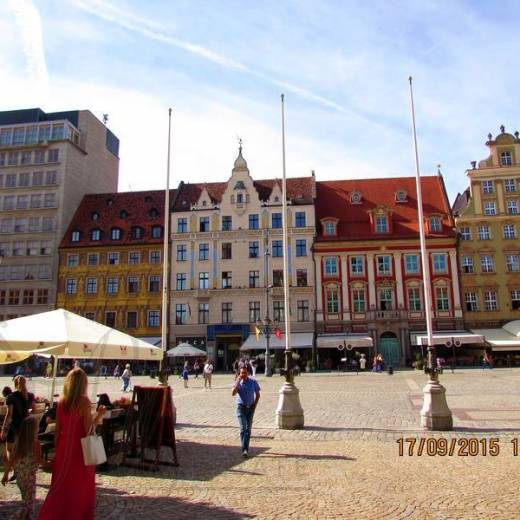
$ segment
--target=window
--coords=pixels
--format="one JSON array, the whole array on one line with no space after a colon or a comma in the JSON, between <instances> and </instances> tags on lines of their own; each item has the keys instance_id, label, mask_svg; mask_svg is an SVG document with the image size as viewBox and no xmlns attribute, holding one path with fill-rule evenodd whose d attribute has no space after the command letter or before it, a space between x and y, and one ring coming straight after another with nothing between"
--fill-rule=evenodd
<instances>
[{"instance_id":1,"label":"window","mask_svg":"<svg viewBox=\"0 0 520 520\"><path fill-rule=\"evenodd\" d=\"M138 315L137 311L127 311L126 316L126 327L129 328L137 328L138 326Z\"/></svg>"},{"instance_id":2,"label":"window","mask_svg":"<svg viewBox=\"0 0 520 520\"><path fill-rule=\"evenodd\" d=\"M518 204L517 200L508 200L507 203L507 213L510 214L518 214Z\"/></svg>"},{"instance_id":3,"label":"window","mask_svg":"<svg viewBox=\"0 0 520 520\"><path fill-rule=\"evenodd\" d=\"M505 191L509 193L516 192L516 180L514 179L506 179L505 182Z\"/></svg>"},{"instance_id":4,"label":"window","mask_svg":"<svg viewBox=\"0 0 520 520\"><path fill-rule=\"evenodd\" d=\"M131 228L131 238L134 239L139 239L143 238L144 234L144 229L138 226L135 226Z\"/></svg>"},{"instance_id":5,"label":"window","mask_svg":"<svg viewBox=\"0 0 520 520\"><path fill-rule=\"evenodd\" d=\"M391 275L391 257L388 255L379 255L381 256L377 256L377 267L378 275L381 276L387 276Z\"/></svg>"},{"instance_id":6,"label":"window","mask_svg":"<svg viewBox=\"0 0 520 520\"><path fill-rule=\"evenodd\" d=\"M3 209L6 211L14 210L15 206L15 196L5 196L4 198L3 205Z\"/></svg>"},{"instance_id":7,"label":"window","mask_svg":"<svg viewBox=\"0 0 520 520\"><path fill-rule=\"evenodd\" d=\"M249 288L258 288L259 286L259 271L249 271Z\"/></svg>"},{"instance_id":8,"label":"window","mask_svg":"<svg viewBox=\"0 0 520 520\"><path fill-rule=\"evenodd\" d=\"M419 273L419 259L418 255L414 254L409 254L411 255L405 255L405 270L407 274L415 274Z\"/></svg>"},{"instance_id":9,"label":"window","mask_svg":"<svg viewBox=\"0 0 520 520\"><path fill-rule=\"evenodd\" d=\"M433 271L436 273L446 273L447 271L447 259L446 254L440 253L438 254L433 254Z\"/></svg>"},{"instance_id":10,"label":"window","mask_svg":"<svg viewBox=\"0 0 520 520\"><path fill-rule=\"evenodd\" d=\"M30 184L30 174L28 173L20 173L19 178L19 186L22 187L28 187Z\"/></svg>"},{"instance_id":11,"label":"window","mask_svg":"<svg viewBox=\"0 0 520 520\"><path fill-rule=\"evenodd\" d=\"M176 290L186 290L187 288L187 277L186 273L177 273L176 276Z\"/></svg>"},{"instance_id":12,"label":"window","mask_svg":"<svg viewBox=\"0 0 520 520\"><path fill-rule=\"evenodd\" d=\"M326 306L328 314L337 314L339 311L339 299L338 290L335 288L326 288Z\"/></svg>"},{"instance_id":13,"label":"window","mask_svg":"<svg viewBox=\"0 0 520 520\"><path fill-rule=\"evenodd\" d=\"M223 271L222 274L222 288L225 289L232 288L232 272L230 271Z\"/></svg>"},{"instance_id":14,"label":"window","mask_svg":"<svg viewBox=\"0 0 520 520\"><path fill-rule=\"evenodd\" d=\"M110 265L118 265L119 263L120 257L119 252L109 252L107 256L107 263Z\"/></svg>"},{"instance_id":15,"label":"window","mask_svg":"<svg viewBox=\"0 0 520 520\"><path fill-rule=\"evenodd\" d=\"M511 305L513 310L519 310L520 308L520 290L514 290L512 291L511 292Z\"/></svg>"},{"instance_id":16,"label":"window","mask_svg":"<svg viewBox=\"0 0 520 520\"><path fill-rule=\"evenodd\" d=\"M16 289L11 289L9 292L9 305L19 305L20 301L20 291Z\"/></svg>"},{"instance_id":17,"label":"window","mask_svg":"<svg viewBox=\"0 0 520 520\"><path fill-rule=\"evenodd\" d=\"M298 300L297 303L297 320L300 322L305 322L309 321L309 301L307 300Z\"/></svg>"},{"instance_id":18,"label":"window","mask_svg":"<svg viewBox=\"0 0 520 520\"><path fill-rule=\"evenodd\" d=\"M296 212L295 215L295 227L300 228L306 227L306 213L304 212Z\"/></svg>"},{"instance_id":19,"label":"window","mask_svg":"<svg viewBox=\"0 0 520 520\"><path fill-rule=\"evenodd\" d=\"M325 263L324 261L325 271L325 276L329 277L338 275L338 264L337 257L325 257Z\"/></svg>"},{"instance_id":20,"label":"window","mask_svg":"<svg viewBox=\"0 0 520 520\"><path fill-rule=\"evenodd\" d=\"M493 182L492 180L486 180L482 182L482 187L483 193L485 193L489 194L494 193L494 189Z\"/></svg>"},{"instance_id":21,"label":"window","mask_svg":"<svg viewBox=\"0 0 520 520\"><path fill-rule=\"evenodd\" d=\"M273 300L273 318L275 322L282 322L285 320L284 303L283 301L279 301L275 300L274 302Z\"/></svg>"},{"instance_id":22,"label":"window","mask_svg":"<svg viewBox=\"0 0 520 520\"><path fill-rule=\"evenodd\" d=\"M19 159L19 153L17 152L9 152L8 155L8 165L18 165Z\"/></svg>"},{"instance_id":23,"label":"window","mask_svg":"<svg viewBox=\"0 0 520 520\"><path fill-rule=\"evenodd\" d=\"M29 241L27 244L27 255L31 256L35 256L39 254L44 254L43 249L43 247L39 248L40 243L37 241Z\"/></svg>"},{"instance_id":24,"label":"window","mask_svg":"<svg viewBox=\"0 0 520 520\"><path fill-rule=\"evenodd\" d=\"M120 217L121 219L125 219L128 218L128 212L125 210L121 210L120 213Z\"/></svg>"},{"instance_id":25,"label":"window","mask_svg":"<svg viewBox=\"0 0 520 520\"><path fill-rule=\"evenodd\" d=\"M474 264L473 257L471 256L463 256L462 259L462 272L465 274L469 274L474 273Z\"/></svg>"},{"instance_id":26,"label":"window","mask_svg":"<svg viewBox=\"0 0 520 520\"><path fill-rule=\"evenodd\" d=\"M297 241L296 239L296 257L303 257L307 256L307 253L306 240L302 239L298 239Z\"/></svg>"},{"instance_id":27,"label":"window","mask_svg":"<svg viewBox=\"0 0 520 520\"><path fill-rule=\"evenodd\" d=\"M75 279L67 279L66 282L66 294L76 294L77 290L77 280Z\"/></svg>"},{"instance_id":28,"label":"window","mask_svg":"<svg viewBox=\"0 0 520 520\"><path fill-rule=\"evenodd\" d=\"M200 217L199 220L199 231L202 232L206 232L210 231L210 227L209 226L210 222L209 217L205 216L207 217Z\"/></svg>"},{"instance_id":29,"label":"window","mask_svg":"<svg viewBox=\"0 0 520 520\"><path fill-rule=\"evenodd\" d=\"M199 303L198 310L198 320L199 324L208 324L209 322L209 303Z\"/></svg>"},{"instance_id":30,"label":"window","mask_svg":"<svg viewBox=\"0 0 520 520\"><path fill-rule=\"evenodd\" d=\"M158 239L162 237L163 235L163 230L162 226L160 226L154 225L156 226L152 226L151 233L151 237L155 239Z\"/></svg>"},{"instance_id":31,"label":"window","mask_svg":"<svg viewBox=\"0 0 520 520\"><path fill-rule=\"evenodd\" d=\"M14 242L13 247L13 256L21 256L25 255L26 250L25 246L25 242Z\"/></svg>"},{"instance_id":32,"label":"window","mask_svg":"<svg viewBox=\"0 0 520 520\"><path fill-rule=\"evenodd\" d=\"M478 226L478 236L479 240L490 240L490 230L488 225L487 224L483 224Z\"/></svg>"},{"instance_id":33,"label":"window","mask_svg":"<svg viewBox=\"0 0 520 520\"><path fill-rule=\"evenodd\" d=\"M0 166L5 166L6 156L5 152L0 152ZM2 181L0 184L0 186L3 186L3 175L2 177Z\"/></svg>"},{"instance_id":34,"label":"window","mask_svg":"<svg viewBox=\"0 0 520 520\"><path fill-rule=\"evenodd\" d=\"M282 214L280 213L273 213L272 216L272 226L270 226L274 229L277 229L282 228Z\"/></svg>"},{"instance_id":35,"label":"window","mask_svg":"<svg viewBox=\"0 0 520 520\"><path fill-rule=\"evenodd\" d=\"M147 316L147 326L151 328L155 328L160 327L160 311L158 310L149 310ZM177 322L177 308L176 310L176 324ZM182 323L184 322L180 322L178 323ZM178 307L178 305L175 306Z\"/></svg>"},{"instance_id":36,"label":"window","mask_svg":"<svg viewBox=\"0 0 520 520\"><path fill-rule=\"evenodd\" d=\"M471 240L471 228L469 227L461 227L459 230L459 234L460 240Z\"/></svg>"},{"instance_id":37,"label":"window","mask_svg":"<svg viewBox=\"0 0 520 520\"><path fill-rule=\"evenodd\" d=\"M362 256L354 256L350 257L350 268L351 274L355 276L358 275L362 275L364 272L364 257Z\"/></svg>"},{"instance_id":38,"label":"window","mask_svg":"<svg viewBox=\"0 0 520 520\"><path fill-rule=\"evenodd\" d=\"M48 289L38 289L37 292L37 304L42 305L48 304Z\"/></svg>"},{"instance_id":39,"label":"window","mask_svg":"<svg viewBox=\"0 0 520 520\"><path fill-rule=\"evenodd\" d=\"M506 266L507 272L519 272L520 270L520 256L517 254L507 254L506 257Z\"/></svg>"},{"instance_id":40,"label":"window","mask_svg":"<svg viewBox=\"0 0 520 520\"><path fill-rule=\"evenodd\" d=\"M188 321L188 306L184 303L179 303L175 304L175 324L178 325L184 325L189 322Z\"/></svg>"},{"instance_id":41,"label":"window","mask_svg":"<svg viewBox=\"0 0 520 520\"><path fill-rule=\"evenodd\" d=\"M496 291L484 291L484 302L485 310L488 311L495 311L498 309L497 302L497 298Z\"/></svg>"},{"instance_id":42,"label":"window","mask_svg":"<svg viewBox=\"0 0 520 520\"><path fill-rule=\"evenodd\" d=\"M131 265L135 265L140 263L140 252L138 251L132 251L128 253L128 263Z\"/></svg>"},{"instance_id":43,"label":"window","mask_svg":"<svg viewBox=\"0 0 520 520\"><path fill-rule=\"evenodd\" d=\"M52 135L51 139L54 140L59 140L64 138L64 125L62 124L56 124L52 126Z\"/></svg>"},{"instance_id":44,"label":"window","mask_svg":"<svg viewBox=\"0 0 520 520\"><path fill-rule=\"evenodd\" d=\"M282 257L283 255L283 245L282 240L273 240L272 245L272 256L275 257Z\"/></svg>"},{"instance_id":45,"label":"window","mask_svg":"<svg viewBox=\"0 0 520 520\"><path fill-rule=\"evenodd\" d=\"M232 310L232 303L226 302L228 303L222 303L222 323L232 323L233 319Z\"/></svg>"},{"instance_id":46,"label":"window","mask_svg":"<svg viewBox=\"0 0 520 520\"><path fill-rule=\"evenodd\" d=\"M273 286L276 287L282 287L283 285L283 270L273 270Z\"/></svg>"},{"instance_id":47,"label":"window","mask_svg":"<svg viewBox=\"0 0 520 520\"><path fill-rule=\"evenodd\" d=\"M512 239L516 238L516 229L514 224L505 224L503 227L503 235L504 239Z\"/></svg>"},{"instance_id":48,"label":"window","mask_svg":"<svg viewBox=\"0 0 520 520\"><path fill-rule=\"evenodd\" d=\"M49 163L53 163L58 162L59 158L59 150L57 149L49 149L47 153L47 162Z\"/></svg>"},{"instance_id":49,"label":"window","mask_svg":"<svg viewBox=\"0 0 520 520\"><path fill-rule=\"evenodd\" d=\"M17 177L16 174L7 174L6 177L5 187L9 188L12 187L16 187L16 181Z\"/></svg>"},{"instance_id":50,"label":"window","mask_svg":"<svg viewBox=\"0 0 520 520\"><path fill-rule=\"evenodd\" d=\"M376 216L376 233L388 233L388 217L385 215L380 215Z\"/></svg>"},{"instance_id":51,"label":"window","mask_svg":"<svg viewBox=\"0 0 520 520\"><path fill-rule=\"evenodd\" d=\"M154 250L149 252L149 263L152 264L157 264L161 263L161 251L159 250Z\"/></svg>"},{"instance_id":52,"label":"window","mask_svg":"<svg viewBox=\"0 0 520 520\"><path fill-rule=\"evenodd\" d=\"M130 293L134 294L139 292L139 277L137 276L128 276L127 281L127 292Z\"/></svg>"},{"instance_id":53,"label":"window","mask_svg":"<svg viewBox=\"0 0 520 520\"><path fill-rule=\"evenodd\" d=\"M99 264L99 254L97 253L89 253L87 256L87 264L90 266L95 266Z\"/></svg>"},{"instance_id":54,"label":"window","mask_svg":"<svg viewBox=\"0 0 520 520\"><path fill-rule=\"evenodd\" d=\"M0 229L2 233L11 233L13 230L14 223L14 219L10 218L5 218L1 220L1 225Z\"/></svg>"},{"instance_id":55,"label":"window","mask_svg":"<svg viewBox=\"0 0 520 520\"><path fill-rule=\"evenodd\" d=\"M117 228L112 228L111 231L111 240L120 240L121 238L121 229Z\"/></svg>"},{"instance_id":56,"label":"window","mask_svg":"<svg viewBox=\"0 0 520 520\"><path fill-rule=\"evenodd\" d=\"M177 219L177 232L180 233L185 233L188 231L187 226L187 218L183 217Z\"/></svg>"},{"instance_id":57,"label":"window","mask_svg":"<svg viewBox=\"0 0 520 520\"><path fill-rule=\"evenodd\" d=\"M46 174L46 178L45 183L48 185L56 185L57 183L57 171L47 171Z\"/></svg>"},{"instance_id":58,"label":"window","mask_svg":"<svg viewBox=\"0 0 520 520\"><path fill-rule=\"evenodd\" d=\"M237 196L237 204L242 204L244 199L242 193L238 193Z\"/></svg>"},{"instance_id":59,"label":"window","mask_svg":"<svg viewBox=\"0 0 520 520\"><path fill-rule=\"evenodd\" d=\"M95 229L91 231L91 240L94 241L99 241L101 238L101 232L99 229Z\"/></svg>"},{"instance_id":60,"label":"window","mask_svg":"<svg viewBox=\"0 0 520 520\"><path fill-rule=\"evenodd\" d=\"M199 261L205 261L209 260L209 244L207 243L201 243L203 244L199 244Z\"/></svg>"},{"instance_id":61,"label":"window","mask_svg":"<svg viewBox=\"0 0 520 520\"><path fill-rule=\"evenodd\" d=\"M379 306L380 310L384 311L393 309L393 303L392 290L388 288L380 288L379 293Z\"/></svg>"},{"instance_id":62,"label":"window","mask_svg":"<svg viewBox=\"0 0 520 520\"><path fill-rule=\"evenodd\" d=\"M41 241L41 245L40 252L41 255L48 255L52 254L54 245L54 241Z\"/></svg>"},{"instance_id":63,"label":"window","mask_svg":"<svg viewBox=\"0 0 520 520\"><path fill-rule=\"evenodd\" d=\"M23 304L26 305L32 305L34 301L34 290L29 289L25 289L23 292Z\"/></svg>"},{"instance_id":64,"label":"window","mask_svg":"<svg viewBox=\"0 0 520 520\"><path fill-rule=\"evenodd\" d=\"M74 230L76 231L72 231L71 236L71 241L74 242L79 242L80 240L80 231Z\"/></svg>"},{"instance_id":65,"label":"window","mask_svg":"<svg viewBox=\"0 0 520 520\"><path fill-rule=\"evenodd\" d=\"M86 293L89 294L96 294L98 290L97 286L98 286L97 282L97 278L93 277L90 277L86 279Z\"/></svg>"},{"instance_id":66,"label":"window","mask_svg":"<svg viewBox=\"0 0 520 520\"><path fill-rule=\"evenodd\" d=\"M324 235L331 236L337 235L336 234L336 223L334 222L328 221L324 223Z\"/></svg>"},{"instance_id":67,"label":"window","mask_svg":"<svg viewBox=\"0 0 520 520\"><path fill-rule=\"evenodd\" d=\"M19 195L17 198L16 208L19 209L27 209L29 200L27 195Z\"/></svg>"},{"instance_id":68,"label":"window","mask_svg":"<svg viewBox=\"0 0 520 520\"><path fill-rule=\"evenodd\" d=\"M109 311L105 313L105 324L106 326L114 328L116 325L116 312L114 311Z\"/></svg>"},{"instance_id":69,"label":"window","mask_svg":"<svg viewBox=\"0 0 520 520\"><path fill-rule=\"evenodd\" d=\"M68 255L67 256L67 266L70 267L74 267L78 266L79 262L79 255L77 254L70 254Z\"/></svg>"},{"instance_id":70,"label":"window","mask_svg":"<svg viewBox=\"0 0 520 520\"><path fill-rule=\"evenodd\" d=\"M259 254L259 242L257 241L252 241L250 242L249 243L249 258L258 258Z\"/></svg>"},{"instance_id":71,"label":"window","mask_svg":"<svg viewBox=\"0 0 520 520\"><path fill-rule=\"evenodd\" d=\"M29 220L29 231L32 232L36 232L40 230L40 218L38 217L30 217Z\"/></svg>"},{"instance_id":72,"label":"window","mask_svg":"<svg viewBox=\"0 0 520 520\"><path fill-rule=\"evenodd\" d=\"M494 272L494 266L493 257L490 255L481 255L480 259L481 261L481 269L483 273L489 273Z\"/></svg>"},{"instance_id":73,"label":"window","mask_svg":"<svg viewBox=\"0 0 520 520\"><path fill-rule=\"evenodd\" d=\"M199 275L199 289L209 289L209 273L207 272L200 272Z\"/></svg>"},{"instance_id":74,"label":"window","mask_svg":"<svg viewBox=\"0 0 520 520\"><path fill-rule=\"evenodd\" d=\"M31 196L30 203L30 207L36 209L41 208L42 206L42 195L40 194L32 194Z\"/></svg>"},{"instance_id":75,"label":"window","mask_svg":"<svg viewBox=\"0 0 520 520\"><path fill-rule=\"evenodd\" d=\"M34 153L34 163L37 164L43 164L45 161L45 151L43 150L36 150Z\"/></svg>"},{"instance_id":76,"label":"window","mask_svg":"<svg viewBox=\"0 0 520 520\"><path fill-rule=\"evenodd\" d=\"M230 216L223 216L222 219L222 230L225 231L231 231L232 229L232 217Z\"/></svg>"},{"instance_id":77,"label":"window","mask_svg":"<svg viewBox=\"0 0 520 520\"><path fill-rule=\"evenodd\" d=\"M249 323L256 323L260 318L260 302L258 301L252 301L254 302L249 302Z\"/></svg>"},{"instance_id":78,"label":"window","mask_svg":"<svg viewBox=\"0 0 520 520\"><path fill-rule=\"evenodd\" d=\"M440 217L436 216L432 216L429 220L429 229L431 233L435 233L443 231L442 230L442 222Z\"/></svg>"},{"instance_id":79,"label":"window","mask_svg":"<svg viewBox=\"0 0 520 520\"><path fill-rule=\"evenodd\" d=\"M20 232L26 232L27 228L27 223L28 223L26 218L16 218L15 221L15 233Z\"/></svg>"},{"instance_id":80,"label":"window","mask_svg":"<svg viewBox=\"0 0 520 520\"><path fill-rule=\"evenodd\" d=\"M117 294L118 292L118 282L119 282L118 278L114 277L110 277L108 278L107 279L107 283L106 290L107 294Z\"/></svg>"},{"instance_id":81,"label":"window","mask_svg":"<svg viewBox=\"0 0 520 520\"><path fill-rule=\"evenodd\" d=\"M436 309L439 311L449 311L449 304L448 287L437 287L435 292L436 298Z\"/></svg>"},{"instance_id":82,"label":"window","mask_svg":"<svg viewBox=\"0 0 520 520\"><path fill-rule=\"evenodd\" d=\"M503 151L505 152L501 152L500 157L501 165L504 166L508 166L512 165L512 156L510 151Z\"/></svg>"},{"instance_id":83,"label":"window","mask_svg":"<svg viewBox=\"0 0 520 520\"><path fill-rule=\"evenodd\" d=\"M3 146L12 144L11 143L12 137L12 129L10 128L4 128L0 130L0 145L4 145Z\"/></svg>"},{"instance_id":84,"label":"window","mask_svg":"<svg viewBox=\"0 0 520 520\"><path fill-rule=\"evenodd\" d=\"M465 310L468 312L474 312L478 311L477 294L474 292L466 292L464 297L465 301Z\"/></svg>"},{"instance_id":85,"label":"window","mask_svg":"<svg viewBox=\"0 0 520 520\"><path fill-rule=\"evenodd\" d=\"M484 214L489 216L490 215L496 215L496 206L495 202L491 201L486 201L484 205Z\"/></svg>"},{"instance_id":86,"label":"window","mask_svg":"<svg viewBox=\"0 0 520 520\"><path fill-rule=\"evenodd\" d=\"M150 275L148 281L148 291L152 293L156 293L160 292L160 287L161 279L160 275Z\"/></svg>"},{"instance_id":87,"label":"window","mask_svg":"<svg viewBox=\"0 0 520 520\"><path fill-rule=\"evenodd\" d=\"M187 260L187 246L184 244L179 244L181 245L177 245L177 252L176 257L177 261L178 261L182 262Z\"/></svg>"},{"instance_id":88,"label":"window","mask_svg":"<svg viewBox=\"0 0 520 520\"><path fill-rule=\"evenodd\" d=\"M307 270L305 269L297 269L296 272L297 287L307 287L308 283L307 274Z\"/></svg>"},{"instance_id":89,"label":"window","mask_svg":"<svg viewBox=\"0 0 520 520\"><path fill-rule=\"evenodd\" d=\"M411 288L408 288L408 296L409 310L413 312L422 311L421 290L422 289L415 287Z\"/></svg>"},{"instance_id":90,"label":"window","mask_svg":"<svg viewBox=\"0 0 520 520\"><path fill-rule=\"evenodd\" d=\"M222 243L222 259L231 259L232 257L232 243Z\"/></svg>"},{"instance_id":91,"label":"window","mask_svg":"<svg viewBox=\"0 0 520 520\"><path fill-rule=\"evenodd\" d=\"M249 228L250 230L254 230L259 229L259 215L257 214L250 214L249 217Z\"/></svg>"},{"instance_id":92,"label":"window","mask_svg":"<svg viewBox=\"0 0 520 520\"><path fill-rule=\"evenodd\" d=\"M47 264L44 264L39 266L38 273L38 278L41 279L50 279L51 277L51 266Z\"/></svg>"}]
</instances>

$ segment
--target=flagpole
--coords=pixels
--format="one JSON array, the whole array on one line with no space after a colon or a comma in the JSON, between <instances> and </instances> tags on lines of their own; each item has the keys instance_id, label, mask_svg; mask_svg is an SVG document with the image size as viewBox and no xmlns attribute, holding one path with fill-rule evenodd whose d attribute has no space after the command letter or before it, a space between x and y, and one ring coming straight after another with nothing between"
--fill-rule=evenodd
<instances>
[{"instance_id":1,"label":"flagpole","mask_svg":"<svg viewBox=\"0 0 520 520\"><path fill-rule=\"evenodd\" d=\"M163 356L160 362L159 379L161 384L167 384L167 376L166 367L167 363L168 337L168 328L169 314L168 310L169 264L169 234L170 212L170 195L169 191L170 179L171 139L171 130L172 108L168 109L168 134L167 157L167 167L164 211L164 226L163 249L163 264L162 287L161 328L161 344L163 351Z\"/></svg>"},{"instance_id":2,"label":"flagpole","mask_svg":"<svg viewBox=\"0 0 520 520\"><path fill-rule=\"evenodd\" d=\"M294 383L294 378L291 342L289 283L288 258L289 251L288 244L287 199L285 133L284 94L281 94L281 118L282 140L282 199L283 267L284 297L285 339L285 382L280 391L279 403L276 412L278 429L296 429L303 428L304 424L304 413L299 400L299 391Z\"/></svg>"},{"instance_id":3,"label":"flagpole","mask_svg":"<svg viewBox=\"0 0 520 520\"><path fill-rule=\"evenodd\" d=\"M410 75L409 80L411 114L416 177L418 219L424 293L424 300L427 335L428 364L427 371L429 379L423 390L424 398L423 406L420 413L422 427L427 430L452 430L452 412L448 407L445 395L445 389L438 381L439 376L435 361L435 348L433 338L431 282L429 264L429 259L426 246L420 170L416 127L415 111L413 93L412 78Z\"/></svg>"}]
</instances>

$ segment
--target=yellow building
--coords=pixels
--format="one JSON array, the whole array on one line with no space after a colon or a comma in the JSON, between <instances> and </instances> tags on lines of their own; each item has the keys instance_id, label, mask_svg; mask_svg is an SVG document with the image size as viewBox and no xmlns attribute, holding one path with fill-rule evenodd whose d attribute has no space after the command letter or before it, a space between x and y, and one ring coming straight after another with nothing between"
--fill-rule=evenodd
<instances>
[{"instance_id":1,"label":"yellow building","mask_svg":"<svg viewBox=\"0 0 520 520\"><path fill-rule=\"evenodd\" d=\"M459 261L463 308L466 326L472 329L500 327L506 322L520 318L520 243L519 239L520 217L519 212L520 144L519 133L508 134L502 125L500 134L494 138L490 133L486 144L491 151L488 158L477 163L472 161L472 169L466 171L470 181L470 187L462 194L458 195L453 207L453 211L459 238Z\"/></svg>"},{"instance_id":2,"label":"yellow building","mask_svg":"<svg viewBox=\"0 0 520 520\"><path fill-rule=\"evenodd\" d=\"M89 195L84 197L62 241L59 252L59 278L57 306L155 343L160 342L161 328L162 263L164 208L164 191L139 192ZM172 201L175 196L175 190L171 190Z\"/></svg>"}]
</instances>

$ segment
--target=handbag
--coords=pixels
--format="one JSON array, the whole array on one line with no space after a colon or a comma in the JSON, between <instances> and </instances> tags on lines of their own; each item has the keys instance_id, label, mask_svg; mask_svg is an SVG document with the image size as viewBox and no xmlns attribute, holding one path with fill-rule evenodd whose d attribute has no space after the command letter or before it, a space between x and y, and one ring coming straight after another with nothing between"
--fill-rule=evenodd
<instances>
[{"instance_id":1,"label":"handbag","mask_svg":"<svg viewBox=\"0 0 520 520\"><path fill-rule=\"evenodd\" d=\"M96 435L92 425L87 435L87 436L81 439L81 443L84 462L86 466L93 466L105 463L107 460L106 454L102 438Z\"/></svg>"}]
</instances>

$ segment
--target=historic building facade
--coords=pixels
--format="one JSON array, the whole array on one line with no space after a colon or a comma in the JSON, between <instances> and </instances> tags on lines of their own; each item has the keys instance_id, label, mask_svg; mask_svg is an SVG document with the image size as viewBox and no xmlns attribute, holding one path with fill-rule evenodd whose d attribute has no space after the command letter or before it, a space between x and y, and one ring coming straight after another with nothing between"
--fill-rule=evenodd
<instances>
[{"instance_id":1,"label":"historic building facade","mask_svg":"<svg viewBox=\"0 0 520 520\"><path fill-rule=\"evenodd\" d=\"M0 112L0 320L51 310L55 306L58 269L58 244L84 194L99 191L116 191L118 182L119 140L90 111L73 111L54 113L46 113L39 109Z\"/></svg>"},{"instance_id":2,"label":"historic building facade","mask_svg":"<svg viewBox=\"0 0 520 520\"><path fill-rule=\"evenodd\" d=\"M317 237L314 247L314 256L316 264L316 312L318 359L320 366L336 362L340 353L331 346L328 335L336 332L341 339L341 334L364 333L372 337L372 346L364 351L368 357L379 351L392 365L405 364L412 357L411 332L425 331L424 303L415 178L414 177L317 182L316 216L317 220ZM462 318L455 232L449 203L441 174L422 178L423 202L431 278L434 330L454 330L462 326Z\"/></svg>"},{"instance_id":3,"label":"historic building facade","mask_svg":"<svg viewBox=\"0 0 520 520\"><path fill-rule=\"evenodd\" d=\"M62 240L59 252L60 261L59 265L58 306L154 343L160 343L161 328L164 210L164 191L133 192L85 195ZM171 201L175 199L176 190L171 190Z\"/></svg>"},{"instance_id":4,"label":"historic building facade","mask_svg":"<svg viewBox=\"0 0 520 520\"><path fill-rule=\"evenodd\" d=\"M253 180L240 150L228 182L181 185L172 213L171 312L171 344L186 340L205 350L219 369L228 369L239 354L239 348L249 345L257 354L266 338L256 340L254 332L255 323L266 316L278 321L282 330L284 325L283 285L282 212L282 182L276 179ZM313 176L287 179L289 236L289 276L293 341L304 348L311 349L314 326L314 268L312 260L312 245L315 233L314 207L315 181Z\"/></svg>"},{"instance_id":5,"label":"historic building facade","mask_svg":"<svg viewBox=\"0 0 520 520\"><path fill-rule=\"evenodd\" d=\"M490 151L489 157L477 163L472 162L472 168L466 172L470 183L469 189L458 195L453 206L453 211L459 239L460 275L462 291L462 303L466 325L472 329L501 327L506 322L520 318L520 192L520 142L519 133L509 134L502 125L499 134L494 138L490 133L486 143Z\"/></svg>"}]
</instances>

